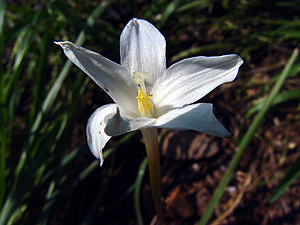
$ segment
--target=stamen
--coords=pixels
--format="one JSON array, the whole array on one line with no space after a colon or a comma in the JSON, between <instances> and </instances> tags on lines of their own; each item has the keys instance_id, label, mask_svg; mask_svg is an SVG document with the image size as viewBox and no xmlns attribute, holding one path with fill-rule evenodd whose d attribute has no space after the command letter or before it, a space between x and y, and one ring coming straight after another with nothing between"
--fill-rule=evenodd
<instances>
[{"instance_id":1,"label":"stamen","mask_svg":"<svg viewBox=\"0 0 300 225\"><path fill-rule=\"evenodd\" d=\"M149 77L148 73L144 71L143 72L135 71L134 73L133 71L134 83L140 86L139 91L138 89L138 94L137 98L138 102L138 107L140 114L140 116L145 117L152 117L152 112L151 114L152 108L152 103L150 99L151 97L151 95L148 96L147 93L145 84L144 79Z\"/></svg>"},{"instance_id":2,"label":"stamen","mask_svg":"<svg viewBox=\"0 0 300 225\"><path fill-rule=\"evenodd\" d=\"M151 114L152 108L152 103L150 99L151 97L151 95L147 96L147 94L142 91L139 87L137 99L138 101L138 107L140 114L140 116L145 117L151 118L152 116L152 112Z\"/></svg>"}]
</instances>

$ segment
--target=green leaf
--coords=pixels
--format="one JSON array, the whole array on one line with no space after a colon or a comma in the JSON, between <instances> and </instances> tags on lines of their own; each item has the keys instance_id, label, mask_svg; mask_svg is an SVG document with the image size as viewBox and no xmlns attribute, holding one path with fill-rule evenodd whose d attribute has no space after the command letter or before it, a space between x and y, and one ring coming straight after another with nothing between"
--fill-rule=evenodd
<instances>
[{"instance_id":1,"label":"green leaf","mask_svg":"<svg viewBox=\"0 0 300 225\"><path fill-rule=\"evenodd\" d=\"M290 168L286 174L283 179L276 188L269 199L269 202L275 202L284 192L294 181L300 174L300 155L299 155Z\"/></svg>"}]
</instances>

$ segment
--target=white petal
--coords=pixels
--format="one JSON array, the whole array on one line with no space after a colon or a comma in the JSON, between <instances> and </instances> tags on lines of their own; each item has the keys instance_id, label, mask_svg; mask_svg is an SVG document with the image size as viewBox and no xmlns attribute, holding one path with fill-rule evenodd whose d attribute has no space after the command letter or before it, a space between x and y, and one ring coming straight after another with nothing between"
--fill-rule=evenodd
<instances>
[{"instance_id":1,"label":"white petal","mask_svg":"<svg viewBox=\"0 0 300 225\"><path fill-rule=\"evenodd\" d=\"M186 106L170 111L157 119L156 122L151 126L155 127L176 130L192 130L214 136L223 137L230 137L231 135L221 123L217 120L212 111L212 104L204 103L196 104Z\"/></svg>"},{"instance_id":2,"label":"white petal","mask_svg":"<svg viewBox=\"0 0 300 225\"><path fill-rule=\"evenodd\" d=\"M103 159L102 150L111 137L112 136L108 136L104 131L105 126L106 127L105 117L106 117L111 114L115 114L117 108L117 104L109 104L98 108L91 116L88 121L86 132L88 145L91 151L96 158L100 159L100 167L103 163Z\"/></svg>"},{"instance_id":3,"label":"white petal","mask_svg":"<svg viewBox=\"0 0 300 225\"><path fill-rule=\"evenodd\" d=\"M154 104L158 109L157 116L161 115L168 111L168 109L175 108L195 102L221 84L234 80L237 75L239 67L244 61L237 55L231 54L233 55L227 55L216 57L206 57L202 56L185 59L178 62L169 67L165 73L161 76L153 88L151 94L153 95L152 100Z\"/></svg>"},{"instance_id":4,"label":"white petal","mask_svg":"<svg viewBox=\"0 0 300 225\"><path fill-rule=\"evenodd\" d=\"M137 94L137 85L134 84L133 78L129 73L126 68L105 58L99 54L79 46L70 42L66 41L67 42L56 42L56 44L60 45L63 49L66 56L100 86L117 104L131 112L134 115L138 115L138 110L136 98Z\"/></svg>"},{"instance_id":5,"label":"white petal","mask_svg":"<svg viewBox=\"0 0 300 225\"><path fill-rule=\"evenodd\" d=\"M125 114L122 114L122 109L118 108L115 112L115 113L116 114L107 116L105 119L107 125L105 129L105 133L112 136L115 136L119 135L124 134L127 132L133 131L141 128L149 126L154 123L156 119L154 118L149 118L143 117L133 118Z\"/></svg>"},{"instance_id":6,"label":"white petal","mask_svg":"<svg viewBox=\"0 0 300 225\"><path fill-rule=\"evenodd\" d=\"M121 65L126 67L131 74L136 71L142 72L146 71L149 75L149 78L145 79L146 85L150 92L152 87L160 75L165 71L166 67L166 43L165 39L161 33L150 23L145 20L139 19L135 19L130 20L123 30L120 39Z\"/></svg>"}]
</instances>

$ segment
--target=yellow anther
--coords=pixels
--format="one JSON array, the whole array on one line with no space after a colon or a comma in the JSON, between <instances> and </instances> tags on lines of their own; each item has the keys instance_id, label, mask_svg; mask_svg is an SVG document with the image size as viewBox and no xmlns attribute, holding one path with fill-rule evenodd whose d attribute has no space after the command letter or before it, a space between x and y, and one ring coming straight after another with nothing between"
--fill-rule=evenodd
<instances>
[{"instance_id":1,"label":"yellow anther","mask_svg":"<svg viewBox=\"0 0 300 225\"><path fill-rule=\"evenodd\" d=\"M136 72L133 72L134 82L135 84L139 85L138 95L137 97L138 105L138 109L141 117L145 117L152 118L152 107L153 109L152 101L149 99L153 96L151 95L147 95L146 87L144 79L149 77L148 73L144 71L142 72L138 71L134 71Z\"/></svg>"},{"instance_id":2,"label":"yellow anther","mask_svg":"<svg viewBox=\"0 0 300 225\"><path fill-rule=\"evenodd\" d=\"M147 96L147 94L142 91L139 87L137 99L138 101L138 109L142 117L152 117L152 112L151 114L152 108L152 103L150 99L151 97L151 95Z\"/></svg>"}]
</instances>

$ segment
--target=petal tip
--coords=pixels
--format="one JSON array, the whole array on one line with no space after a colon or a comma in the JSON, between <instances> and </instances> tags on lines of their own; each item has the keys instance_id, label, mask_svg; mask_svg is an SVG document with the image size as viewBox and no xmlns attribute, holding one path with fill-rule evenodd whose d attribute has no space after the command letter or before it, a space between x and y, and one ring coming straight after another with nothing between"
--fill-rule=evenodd
<instances>
[{"instance_id":1,"label":"petal tip","mask_svg":"<svg viewBox=\"0 0 300 225\"><path fill-rule=\"evenodd\" d=\"M54 44L58 45L64 49L66 48L71 44L73 44L71 42L67 41L54 41Z\"/></svg>"},{"instance_id":2,"label":"petal tip","mask_svg":"<svg viewBox=\"0 0 300 225\"><path fill-rule=\"evenodd\" d=\"M242 58L238 55L237 54L238 60L238 65L241 66L244 62Z\"/></svg>"},{"instance_id":3,"label":"petal tip","mask_svg":"<svg viewBox=\"0 0 300 225\"><path fill-rule=\"evenodd\" d=\"M54 44L58 45L63 48L63 44L62 43L64 42L60 41L54 41Z\"/></svg>"},{"instance_id":4,"label":"petal tip","mask_svg":"<svg viewBox=\"0 0 300 225\"><path fill-rule=\"evenodd\" d=\"M228 138L232 137L232 133L230 133L225 127L226 131L226 132L223 136L224 138Z\"/></svg>"},{"instance_id":5,"label":"petal tip","mask_svg":"<svg viewBox=\"0 0 300 225\"><path fill-rule=\"evenodd\" d=\"M137 28L138 24L138 19L137 18L133 18L133 23Z\"/></svg>"},{"instance_id":6,"label":"petal tip","mask_svg":"<svg viewBox=\"0 0 300 225\"><path fill-rule=\"evenodd\" d=\"M99 162L100 167L102 167L104 160L102 159L100 159L100 164Z\"/></svg>"}]
</instances>

